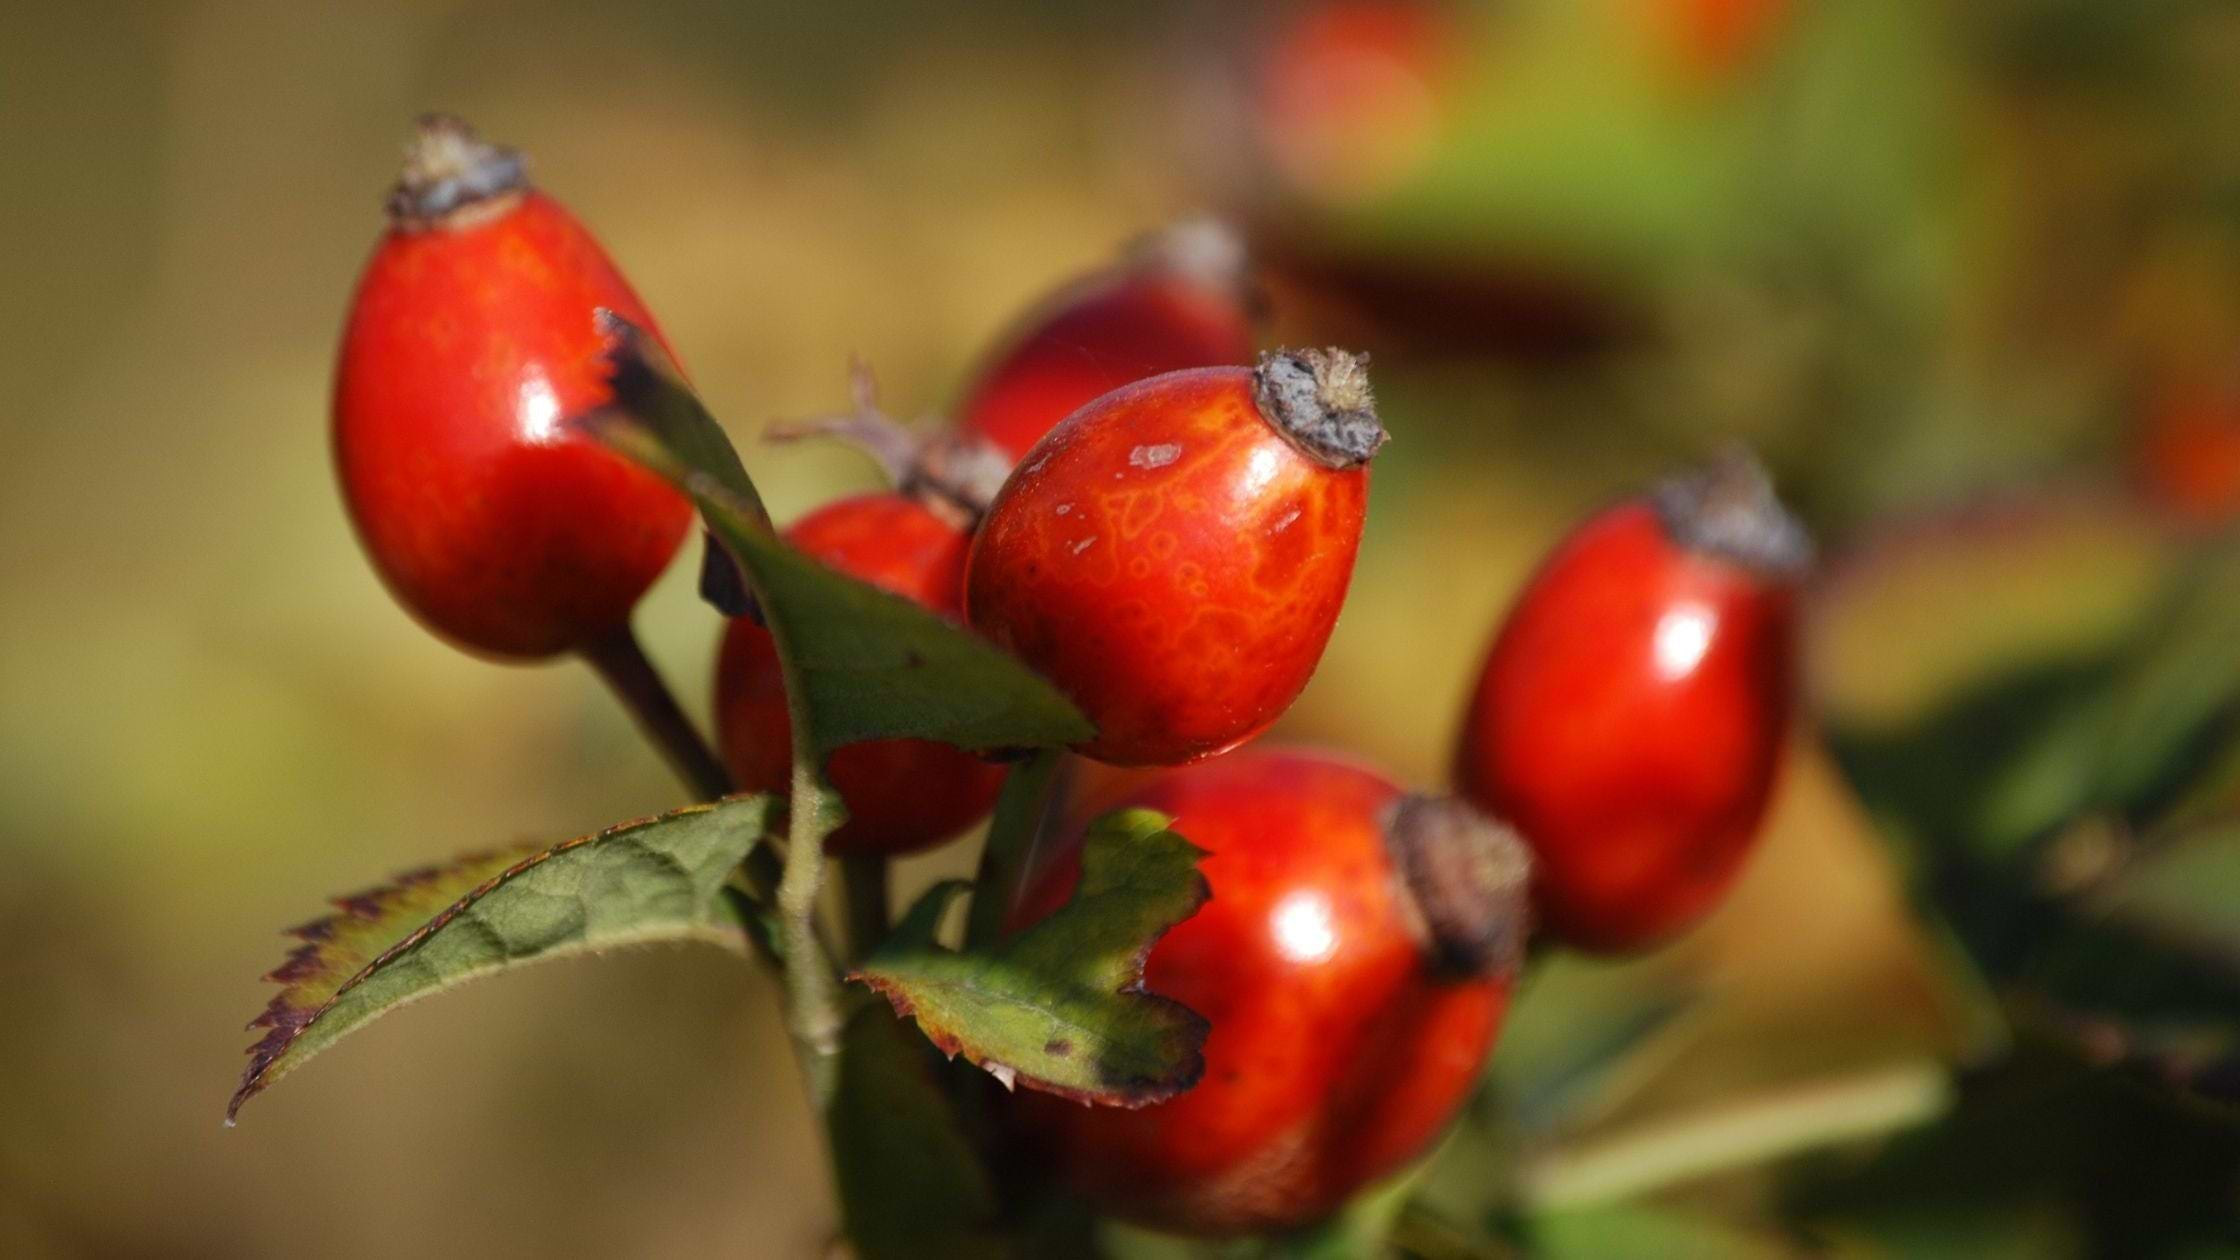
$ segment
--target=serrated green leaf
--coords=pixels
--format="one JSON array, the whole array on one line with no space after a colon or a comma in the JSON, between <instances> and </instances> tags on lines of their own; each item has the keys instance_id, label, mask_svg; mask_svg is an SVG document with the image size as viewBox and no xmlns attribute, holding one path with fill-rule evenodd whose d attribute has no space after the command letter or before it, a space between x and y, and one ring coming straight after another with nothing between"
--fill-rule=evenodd
<instances>
[{"instance_id":1,"label":"serrated green leaf","mask_svg":"<svg viewBox=\"0 0 2240 1260\"><path fill-rule=\"evenodd\" d=\"M962 1054L1001 1078L1086 1102L1135 1107L1157 1102L1190 1088L1202 1073L1206 1021L1186 1007L1142 988L1143 961L1158 938L1201 906L1211 893L1195 865L1202 852L1167 828L1168 819L1151 811L1126 809L1093 823L1083 848L1081 881L1071 900L1041 922L982 952L961 953L942 948L934 939L942 914L962 884L943 885L920 900L885 944L851 977L881 992L947 1054Z\"/></svg>"},{"instance_id":2,"label":"serrated green leaf","mask_svg":"<svg viewBox=\"0 0 2240 1260\"><path fill-rule=\"evenodd\" d=\"M998 1212L993 1184L932 1073L931 1051L882 1005L867 1002L854 1013L844 1033L838 1084L828 1118L837 1178L851 1242L863 1260L883 1260L887 1257L984 1257L1004 1254L992 1224Z\"/></svg>"},{"instance_id":3,"label":"serrated green leaf","mask_svg":"<svg viewBox=\"0 0 2240 1260\"><path fill-rule=\"evenodd\" d=\"M250 1028L266 1030L226 1111L229 1124L245 1101L354 1030L396 1007L484 974L537 960L645 942L705 940L745 952L748 927L725 887L727 877L764 833L770 802L759 795L699 805L542 848L521 848L463 858L448 865L414 871L376 889L336 900L337 912L290 931L305 943L266 978L284 986Z\"/></svg>"},{"instance_id":4,"label":"serrated green leaf","mask_svg":"<svg viewBox=\"0 0 2240 1260\"><path fill-rule=\"evenodd\" d=\"M1095 729L1062 694L1002 651L911 602L840 574L804 555L775 536L723 431L652 343L625 326L612 353L615 402L576 421L613 448L669 480L696 500L707 522L745 570L763 615L788 656L788 695L806 707L806 725L820 758L846 744L876 739L921 737L975 750L1071 745L1092 737Z\"/></svg>"}]
</instances>

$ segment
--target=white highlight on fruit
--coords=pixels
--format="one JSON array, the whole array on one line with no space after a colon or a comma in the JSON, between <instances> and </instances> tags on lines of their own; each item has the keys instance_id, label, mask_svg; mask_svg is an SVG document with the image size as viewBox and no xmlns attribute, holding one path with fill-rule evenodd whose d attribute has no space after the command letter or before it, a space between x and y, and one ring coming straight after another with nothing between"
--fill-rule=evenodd
<instances>
[{"instance_id":1,"label":"white highlight on fruit","mask_svg":"<svg viewBox=\"0 0 2240 1260\"><path fill-rule=\"evenodd\" d=\"M1276 477L1279 467L1279 458L1274 450L1264 446L1253 451L1248 463L1241 486L1241 496L1248 497L1255 495L1268 486Z\"/></svg>"},{"instance_id":2,"label":"white highlight on fruit","mask_svg":"<svg viewBox=\"0 0 2240 1260\"><path fill-rule=\"evenodd\" d=\"M550 440L557 435L560 418L560 407L551 383L540 373L532 373L522 378L517 393L517 401L526 436L539 441Z\"/></svg>"},{"instance_id":3,"label":"white highlight on fruit","mask_svg":"<svg viewBox=\"0 0 2240 1260\"><path fill-rule=\"evenodd\" d=\"M1337 940L1329 901L1318 893L1302 891L1292 893L1277 904L1271 913L1271 925L1278 948L1288 960L1301 963L1317 963L1328 959L1335 951Z\"/></svg>"},{"instance_id":4,"label":"white highlight on fruit","mask_svg":"<svg viewBox=\"0 0 2240 1260\"><path fill-rule=\"evenodd\" d=\"M1692 672L1701 662L1708 649L1717 621L1716 614L1704 605L1691 603L1677 606L1661 616L1653 632L1653 651L1656 671L1665 679L1678 679Z\"/></svg>"}]
</instances>

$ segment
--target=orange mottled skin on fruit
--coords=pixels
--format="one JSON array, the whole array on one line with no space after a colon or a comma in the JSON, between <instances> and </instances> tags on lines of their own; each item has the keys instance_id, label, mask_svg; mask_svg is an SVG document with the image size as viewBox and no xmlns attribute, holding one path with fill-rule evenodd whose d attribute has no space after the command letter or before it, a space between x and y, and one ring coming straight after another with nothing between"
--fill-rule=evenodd
<instances>
[{"instance_id":1,"label":"orange mottled skin on fruit","mask_svg":"<svg viewBox=\"0 0 2240 1260\"><path fill-rule=\"evenodd\" d=\"M836 854L901 854L929 848L966 830L989 813L1006 772L956 748L930 741L903 739L853 744L836 751L825 768L850 817L825 843ZM785 532L788 540L806 554L840 571L952 618L959 617L968 538L955 524L912 499L893 494L872 494L836 501L807 515ZM792 747L784 681L770 633L749 619L731 620L718 657L715 688L718 740L725 760L742 790L784 793L789 787Z\"/></svg>"},{"instance_id":2,"label":"orange mottled skin on fruit","mask_svg":"<svg viewBox=\"0 0 2240 1260\"><path fill-rule=\"evenodd\" d=\"M1135 1110L1095 1107L1023 1092L1014 1101L1025 1133L1048 1149L1065 1181L1100 1209L1160 1227L1207 1236L1291 1229L1328 1216L1366 1185L1399 1169L1429 1147L1472 1092L1507 1006L1511 976L1443 977L1431 969L1383 837L1384 819L1402 790L1375 771L1321 753L1253 750L1155 777L1109 805L1150 807L1173 816L1175 829L1209 853L1200 863L1212 900L1156 943L1146 961L1146 988L1186 1004L1210 1020L1203 1077L1193 1089L1169 1101ZM1025 898L1013 926L1031 923L1064 902L1079 877L1078 816L1062 849Z\"/></svg>"},{"instance_id":3,"label":"orange mottled skin on fruit","mask_svg":"<svg viewBox=\"0 0 2240 1260\"><path fill-rule=\"evenodd\" d=\"M1146 377L1189 368L1245 364L1254 356L1253 320L1232 286L1218 287L1179 273L1130 270L1090 280L1059 294L1028 320L981 372L958 411L962 432L991 441L1013 459L1020 457L1069 414L1107 392Z\"/></svg>"},{"instance_id":4,"label":"orange mottled skin on fruit","mask_svg":"<svg viewBox=\"0 0 2240 1260\"><path fill-rule=\"evenodd\" d=\"M1588 521L1552 555L1519 596L1496 640L1472 695L1456 763L1462 795L1514 826L1536 856L1533 890L1537 917L1549 935L1577 948L1606 952L1640 949L1663 941L1708 914L1735 880L1755 840L1774 783L1793 703L1794 599L1790 584L1674 542L1648 503L1628 501Z\"/></svg>"},{"instance_id":5,"label":"orange mottled skin on fruit","mask_svg":"<svg viewBox=\"0 0 2240 1260\"><path fill-rule=\"evenodd\" d=\"M650 330L652 317L589 233L556 201L530 190L513 202L473 206L452 225L390 229L365 267L344 332L335 387L333 438L344 499L373 565L398 599L430 627L467 648L494 656L536 658L577 648L624 625L633 606L674 555L691 521L690 504L664 483L561 423L609 397L601 357L607 346L593 313L603 306Z\"/></svg>"},{"instance_id":6,"label":"orange mottled skin on fruit","mask_svg":"<svg viewBox=\"0 0 2240 1260\"><path fill-rule=\"evenodd\" d=\"M1117 765L1174 765L1214 755L1259 734L1298 696L1320 659L1349 584L1367 505L1367 466L1335 471L1301 452L1263 417L1255 403L1250 369L1214 368L1167 374L1110 393L1061 424L1022 461L991 508L974 544L966 592L970 623L1065 690L1100 731L1080 752Z\"/></svg>"}]
</instances>

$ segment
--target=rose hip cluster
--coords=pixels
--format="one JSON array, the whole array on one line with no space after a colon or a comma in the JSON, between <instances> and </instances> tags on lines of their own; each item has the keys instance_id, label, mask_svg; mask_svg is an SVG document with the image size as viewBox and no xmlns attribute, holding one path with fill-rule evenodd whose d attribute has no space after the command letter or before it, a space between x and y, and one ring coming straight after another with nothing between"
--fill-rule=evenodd
<instances>
[{"instance_id":1,"label":"rose hip cluster","mask_svg":"<svg viewBox=\"0 0 2240 1260\"><path fill-rule=\"evenodd\" d=\"M969 442L1010 470L986 503L933 474L817 508L784 534L808 556L968 625L1053 681L1097 727L1075 753L1117 768L1064 799L1008 927L1028 926L1069 896L1088 819L1121 805L1155 808L1201 849L1211 902L1154 944L1146 984L1210 1020L1202 1082L1173 1100L1131 1111L1021 1094L1012 1130L1094 1206L1164 1227L1211 1235L1283 1230L1316 1220L1426 1151L1476 1087L1521 964L1532 915L1554 940L1597 951L1641 948L1679 931L1714 905L1750 847L1774 777L1791 699L1792 590L1808 548L1752 464L1730 460L1591 519L1555 552L1506 620L1472 698L1456 761L1458 797L1412 794L1378 770L1335 754L1241 746L1269 728L1300 693L1321 658L1349 584L1366 515L1371 461L1385 441L1361 357L1338 350L1256 351L1250 286L1236 242L1194 224L1060 290L1025 319L963 393L956 426L927 458ZM602 307L656 328L614 265L564 207L528 185L520 158L445 118L424 123L351 311L336 385L334 436L344 494L366 550L400 602L444 636L483 654L523 658L586 651L627 633L632 608L673 556L691 521L683 498L559 420L604 401ZM826 769L850 816L827 848L869 857L919 851L968 831L992 809L1005 769L947 745L897 739L843 748ZM782 792L791 762L784 682L770 635L738 617L722 637L714 694L722 757L739 788Z\"/></svg>"}]
</instances>

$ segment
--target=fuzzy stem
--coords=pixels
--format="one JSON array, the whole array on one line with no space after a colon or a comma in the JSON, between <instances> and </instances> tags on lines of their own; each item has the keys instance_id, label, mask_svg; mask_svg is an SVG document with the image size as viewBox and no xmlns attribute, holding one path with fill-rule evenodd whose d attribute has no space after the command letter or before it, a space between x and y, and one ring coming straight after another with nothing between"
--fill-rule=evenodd
<instances>
[{"instance_id":1,"label":"fuzzy stem","mask_svg":"<svg viewBox=\"0 0 2240 1260\"><path fill-rule=\"evenodd\" d=\"M997 939L1020 894L1021 885L1033 864L1035 843L1044 826L1049 807L1058 795L1052 787L1064 753L1056 749L1041 749L1011 770L1001 793L987 835L971 901L965 942L968 949L990 945Z\"/></svg>"},{"instance_id":2,"label":"fuzzy stem","mask_svg":"<svg viewBox=\"0 0 2240 1260\"><path fill-rule=\"evenodd\" d=\"M847 903L850 958L859 961L882 941L889 930L890 898L889 861L883 854L851 855L843 859L843 877Z\"/></svg>"},{"instance_id":3,"label":"fuzzy stem","mask_svg":"<svg viewBox=\"0 0 2240 1260\"><path fill-rule=\"evenodd\" d=\"M797 753L794 765L787 851L777 896L783 949L788 1027L813 1105L822 1113L828 1108L838 1083L839 1053L843 1015L833 965L819 929L817 914L825 867L823 841L838 824L836 805L811 756ZM796 749L807 747L797 736Z\"/></svg>"}]
</instances>

